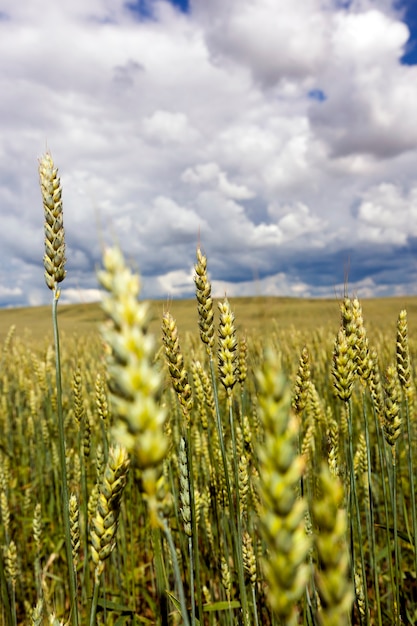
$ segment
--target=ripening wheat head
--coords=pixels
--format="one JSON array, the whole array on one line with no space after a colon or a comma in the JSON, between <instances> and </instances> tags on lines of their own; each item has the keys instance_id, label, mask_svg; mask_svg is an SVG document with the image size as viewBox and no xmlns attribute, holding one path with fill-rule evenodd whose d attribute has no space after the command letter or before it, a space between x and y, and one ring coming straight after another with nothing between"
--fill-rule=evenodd
<instances>
[{"instance_id":1,"label":"ripening wheat head","mask_svg":"<svg viewBox=\"0 0 417 626\"><path fill-rule=\"evenodd\" d=\"M53 291L57 291L57 285L64 280L66 274L65 267L65 244L63 220L62 195L62 190L57 168L54 165L51 155L47 153L40 159L39 168L40 183L44 209L45 225L44 223L45 237L45 252L44 256L45 280L48 287Z\"/></svg>"}]
</instances>

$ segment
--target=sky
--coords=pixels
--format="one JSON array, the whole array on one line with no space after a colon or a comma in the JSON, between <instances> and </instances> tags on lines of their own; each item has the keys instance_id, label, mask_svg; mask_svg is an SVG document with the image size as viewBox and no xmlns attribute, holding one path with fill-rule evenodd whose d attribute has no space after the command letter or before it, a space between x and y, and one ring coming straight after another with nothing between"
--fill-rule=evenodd
<instances>
[{"instance_id":1,"label":"sky","mask_svg":"<svg viewBox=\"0 0 417 626\"><path fill-rule=\"evenodd\" d=\"M206 253L215 297L255 295L338 298L346 290L361 298L417 294L417 2L413 0L75 0L0 0L0 307L48 304L52 298L43 278L43 211L38 178L38 159L49 150L61 176L67 263L61 298L62 303L95 301L101 297L96 277L104 246L118 244L142 280L142 297L168 299L194 296L193 269L197 245Z\"/></svg>"}]
</instances>

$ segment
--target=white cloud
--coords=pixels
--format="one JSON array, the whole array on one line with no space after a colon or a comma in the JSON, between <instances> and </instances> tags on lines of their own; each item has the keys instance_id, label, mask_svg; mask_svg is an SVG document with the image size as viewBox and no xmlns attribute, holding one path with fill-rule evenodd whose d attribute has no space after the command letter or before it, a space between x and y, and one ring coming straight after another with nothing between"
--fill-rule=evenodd
<instances>
[{"instance_id":1,"label":"white cloud","mask_svg":"<svg viewBox=\"0 0 417 626\"><path fill-rule=\"evenodd\" d=\"M99 301L102 297L103 293L100 289L63 289L61 293L60 300L63 304L69 304L75 302L86 303L95 302Z\"/></svg>"},{"instance_id":2,"label":"white cloud","mask_svg":"<svg viewBox=\"0 0 417 626\"><path fill-rule=\"evenodd\" d=\"M316 0L293 0L290 4L285 0L265 0L241 2L234 0L228 3L226 11L219 3L214 3L214 8L202 8L202 2L198 3L198 7L203 13L207 12L205 24L210 50L215 60L228 58L248 68L252 73L255 79L266 85L273 85L289 75L292 79L304 79L314 74L318 65L322 64L325 60L329 49L330 21L325 11L319 11L320 3Z\"/></svg>"},{"instance_id":3,"label":"white cloud","mask_svg":"<svg viewBox=\"0 0 417 626\"><path fill-rule=\"evenodd\" d=\"M394 20L377 9L373 9L357 13L352 13L347 15L343 13L336 14L334 18L335 28L333 35L333 42L335 50L342 56L349 57L353 64L364 65L371 67L386 61L390 66L397 61L400 55L398 54L404 46L408 38L408 30L406 24Z\"/></svg>"},{"instance_id":4,"label":"white cloud","mask_svg":"<svg viewBox=\"0 0 417 626\"><path fill-rule=\"evenodd\" d=\"M321 72L322 87L327 96L326 102L312 106L311 117L313 128L328 145L334 155L370 154L380 158L389 158L407 150L415 149L417 142L417 120L414 112L417 106L417 67L401 66L399 61L409 34L406 25L374 9L360 13L337 13L334 17L334 29L332 47L333 58Z\"/></svg>"},{"instance_id":5,"label":"white cloud","mask_svg":"<svg viewBox=\"0 0 417 626\"><path fill-rule=\"evenodd\" d=\"M413 186L408 192L392 183L382 183L371 188L364 194L358 209L359 227L359 238L378 243L390 243L398 245L405 245L409 236L417 237L417 186Z\"/></svg>"},{"instance_id":6,"label":"white cloud","mask_svg":"<svg viewBox=\"0 0 417 626\"><path fill-rule=\"evenodd\" d=\"M201 185L213 183L215 188L226 197L243 200L252 198L255 195L246 186L230 182L229 178L225 172L221 170L217 163L210 163L200 164L194 167L186 169L181 178L184 182L197 185Z\"/></svg>"},{"instance_id":7,"label":"white cloud","mask_svg":"<svg viewBox=\"0 0 417 626\"><path fill-rule=\"evenodd\" d=\"M65 301L95 298L98 291L95 273L104 241L118 241L143 275L144 294L152 296L189 294L189 278L197 243L201 241L211 262L215 284L246 293L257 290L257 273L266 293L333 294L347 255L358 258L357 284L366 284L367 293L415 288L414 264L408 262L408 274L398 277L398 246L412 254L417 210L415 172L417 149L417 67L399 63L409 32L390 1L354 0L346 10L335 0L228 0L193 0L190 14L182 14L166 0L153 0L154 19L138 19L121 0L72 0L53 4L40 0L35 3L3 0L0 24L0 262L0 304L50 301L43 277L43 214L37 177L37 158L48 146L62 175L68 266L62 297ZM387 258L393 269L387 275Z\"/></svg>"},{"instance_id":8,"label":"white cloud","mask_svg":"<svg viewBox=\"0 0 417 626\"><path fill-rule=\"evenodd\" d=\"M289 241L307 234L310 239L310 245L315 246L324 246L324 241L319 237L316 238L310 237L314 234L318 235L323 232L326 226L326 222L317 216L312 214L308 206L300 202L290 206L283 207L269 206L269 213L272 218L275 214L278 219L278 226L282 232L287 241Z\"/></svg>"},{"instance_id":9,"label":"white cloud","mask_svg":"<svg viewBox=\"0 0 417 626\"><path fill-rule=\"evenodd\" d=\"M172 271L158 277L159 292L161 296L170 297L180 296L186 293L191 293L194 289L193 275L191 271L188 272L184 270L178 270L176 271Z\"/></svg>"},{"instance_id":10,"label":"white cloud","mask_svg":"<svg viewBox=\"0 0 417 626\"><path fill-rule=\"evenodd\" d=\"M225 281L214 281L212 286L213 290L213 297L221 299L225 297L225 294L228 298L235 297L241 297L254 295L261 296L275 296L283 295L296 297L309 295L309 286L305 283L297 281L289 280L284 271L262 279L256 276L256 271L254 270L251 280L236 283Z\"/></svg>"},{"instance_id":11,"label":"white cloud","mask_svg":"<svg viewBox=\"0 0 417 626\"><path fill-rule=\"evenodd\" d=\"M173 241L180 241L184 236L186 240L196 238L199 228L206 223L190 209L182 207L169 198L163 196L159 196L154 199L153 205L142 224L137 224L138 231L143 235L147 236L151 236L150 244L153 245L158 242L169 245Z\"/></svg>"},{"instance_id":12,"label":"white cloud","mask_svg":"<svg viewBox=\"0 0 417 626\"><path fill-rule=\"evenodd\" d=\"M165 111L157 110L150 116L144 119L142 125L144 134L148 139L163 143L186 143L198 138L198 132L189 125L187 117L184 113L176 113Z\"/></svg>"},{"instance_id":13,"label":"white cloud","mask_svg":"<svg viewBox=\"0 0 417 626\"><path fill-rule=\"evenodd\" d=\"M0 285L0 301L3 301L10 298L15 298L16 296L20 296L22 295L22 291L20 288L16 287L9 287Z\"/></svg>"}]
</instances>

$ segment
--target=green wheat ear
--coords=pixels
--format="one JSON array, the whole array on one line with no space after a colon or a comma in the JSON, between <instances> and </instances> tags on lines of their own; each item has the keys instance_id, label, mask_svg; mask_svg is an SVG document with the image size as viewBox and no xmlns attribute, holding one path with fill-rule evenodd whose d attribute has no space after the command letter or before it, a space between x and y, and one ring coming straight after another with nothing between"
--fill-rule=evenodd
<instances>
[{"instance_id":1,"label":"green wheat ear","mask_svg":"<svg viewBox=\"0 0 417 626\"><path fill-rule=\"evenodd\" d=\"M349 552L346 544L347 516L346 511L341 508L344 496L344 491L341 483L338 478L332 476L326 463L323 461L318 478L319 495L312 504L312 517L315 528L315 542L318 558L315 575L317 587L321 601L320 614L320 623L324 626L342 626L349 623L349 613L353 600L353 586L349 576Z\"/></svg>"},{"instance_id":2,"label":"green wheat ear","mask_svg":"<svg viewBox=\"0 0 417 626\"><path fill-rule=\"evenodd\" d=\"M118 525L122 494L126 484L128 471L130 462L126 450L118 446L109 449L109 458L104 472L101 478L99 488L99 495L95 514L91 521L91 528L90 533L92 558L96 566L95 573L96 580L99 578L104 568L104 562L110 555L116 544L116 533Z\"/></svg>"},{"instance_id":3,"label":"green wheat ear","mask_svg":"<svg viewBox=\"0 0 417 626\"><path fill-rule=\"evenodd\" d=\"M397 322L397 337L396 346L397 368L397 372L400 384L406 396L410 399L412 398L412 378L408 333L407 314L406 310L402 310L399 315Z\"/></svg>"},{"instance_id":4,"label":"green wheat ear","mask_svg":"<svg viewBox=\"0 0 417 626\"><path fill-rule=\"evenodd\" d=\"M177 325L175 320L168 311L163 315L162 322L162 338L165 349L166 360L170 374L172 385L177 394L184 416L188 423L190 419L190 415L193 405L192 390L188 380L188 374L184 364L184 358L180 348Z\"/></svg>"},{"instance_id":5,"label":"green wheat ear","mask_svg":"<svg viewBox=\"0 0 417 626\"><path fill-rule=\"evenodd\" d=\"M157 397L162 385L162 375L153 365L154 339L147 331L149 320L149 312L147 304L138 301L140 286L139 277L131 272L118 248L110 248L105 251L103 260L105 269L98 273L99 281L109 294L103 298L102 307L107 316L107 321L102 328L102 336L108 346L109 352L107 361L108 367L110 395L112 410L115 420L113 435L135 460L136 465L142 469L158 465L167 453L168 443L164 436L164 425L167 417L166 410L158 404Z\"/></svg>"},{"instance_id":6,"label":"green wheat ear","mask_svg":"<svg viewBox=\"0 0 417 626\"><path fill-rule=\"evenodd\" d=\"M263 500L262 525L262 532L268 551L264 564L265 575L269 585L269 601L277 616L288 626L295 626L298 622L297 602L304 593L309 575L309 570L306 561L311 542L306 533L304 520L306 511L306 503L297 494L303 470L303 459L297 454L298 428L296 420L291 408L291 391L281 371L279 359L275 353L268 351L262 368L258 375L260 414L264 429L264 441L258 445L260 484L260 494Z\"/></svg>"},{"instance_id":7,"label":"green wheat ear","mask_svg":"<svg viewBox=\"0 0 417 626\"><path fill-rule=\"evenodd\" d=\"M107 317L107 321L102 327L101 332L108 349L107 364L111 406L111 411L115 421L112 433L116 441L126 449L135 465L140 471L142 491L147 501L152 526L157 527L161 525L160 510L164 480L162 473L162 462L168 451L169 443L165 433L167 409L158 402L163 380L162 374L154 364L154 352L155 344L153 336L148 333L149 311L147 304L138 301L140 286L139 276L133 273L127 266L120 250L116 247L105 250L103 258L104 269L98 273L98 279L107 292L102 303L102 307Z\"/></svg>"},{"instance_id":8,"label":"green wheat ear","mask_svg":"<svg viewBox=\"0 0 417 626\"><path fill-rule=\"evenodd\" d=\"M53 291L57 291L57 285L64 280L66 274L65 267L65 244L63 220L62 191L58 170L54 165L51 155L47 153L40 159L39 168L40 185L43 203L45 222L44 226L45 234L45 252L44 256L45 280L48 287Z\"/></svg>"},{"instance_id":9,"label":"green wheat ear","mask_svg":"<svg viewBox=\"0 0 417 626\"><path fill-rule=\"evenodd\" d=\"M233 388L237 381L238 371L238 343L236 337L235 318L227 298L224 301L218 304L220 315L218 331L219 335L218 356L218 362L219 378L229 396Z\"/></svg>"},{"instance_id":10,"label":"green wheat ear","mask_svg":"<svg viewBox=\"0 0 417 626\"><path fill-rule=\"evenodd\" d=\"M212 355L215 339L213 302L211 294L211 283L208 277L207 268L207 257L201 251L199 247L196 252L197 260L195 267L195 271L194 280L196 288L196 296L198 304L198 316L201 341L207 346L207 351Z\"/></svg>"}]
</instances>

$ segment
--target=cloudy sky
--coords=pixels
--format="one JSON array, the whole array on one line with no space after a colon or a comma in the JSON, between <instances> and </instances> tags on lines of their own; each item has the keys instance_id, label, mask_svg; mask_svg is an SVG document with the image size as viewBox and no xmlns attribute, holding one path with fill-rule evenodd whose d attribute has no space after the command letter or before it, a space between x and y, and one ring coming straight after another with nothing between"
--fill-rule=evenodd
<instances>
[{"instance_id":1,"label":"cloudy sky","mask_svg":"<svg viewBox=\"0 0 417 626\"><path fill-rule=\"evenodd\" d=\"M417 6L415 0L64 0L0 0L0 307L48 303L52 297L43 279L43 212L38 182L38 158L49 149L62 177L68 272L62 287L62 302L84 302L98 299L96 272L104 245L117 241L142 276L144 297L161 298L191 297L194 290L192 276L197 244L207 253L215 295L282 295L317 297L341 295L346 278L351 292L363 297L417 293Z\"/></svg>"}]
</instances>

